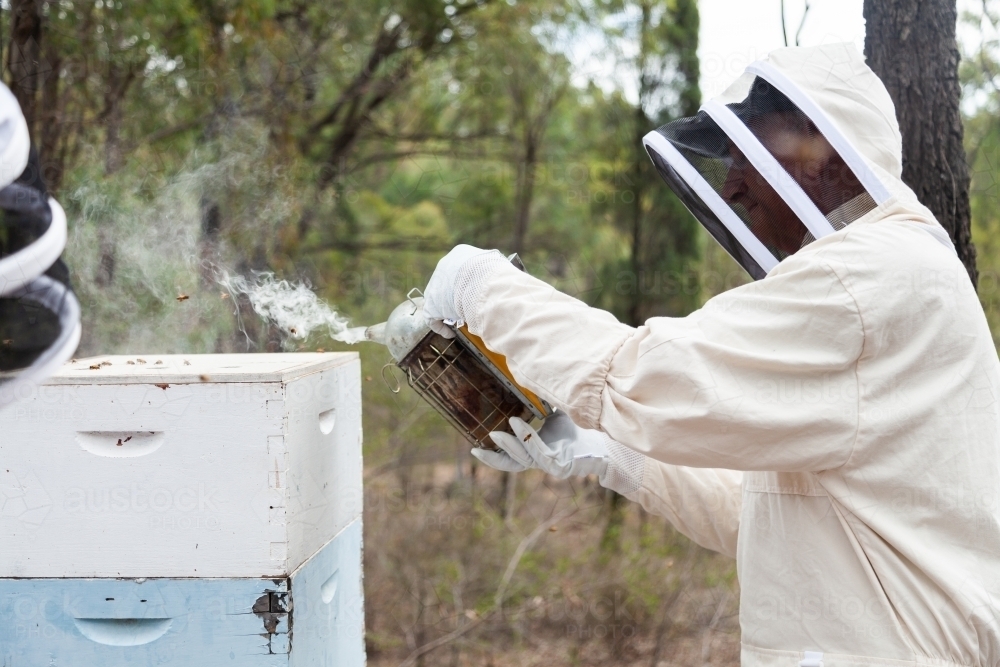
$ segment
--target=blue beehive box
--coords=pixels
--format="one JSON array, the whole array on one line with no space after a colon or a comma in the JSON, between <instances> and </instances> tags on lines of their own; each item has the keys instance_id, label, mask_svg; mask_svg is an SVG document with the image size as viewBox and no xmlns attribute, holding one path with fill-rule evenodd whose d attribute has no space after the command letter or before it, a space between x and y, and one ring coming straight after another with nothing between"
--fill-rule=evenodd
<instances>
[{"instance_id":1,"label":"blue beehive box","mask_svg":"<svg viewBox=\"0 0 1000 667\"><path fill-rule=\"evenodd\" d=\"M15 579L0 582L0 663L7 667L34 667L56 665L63 667L219 666L262 667L361 667L365 662L360 552L361 544L361 520L356 520L289 577L276 579L222 578L79 579Z\"/></svg>"}]
</instances>

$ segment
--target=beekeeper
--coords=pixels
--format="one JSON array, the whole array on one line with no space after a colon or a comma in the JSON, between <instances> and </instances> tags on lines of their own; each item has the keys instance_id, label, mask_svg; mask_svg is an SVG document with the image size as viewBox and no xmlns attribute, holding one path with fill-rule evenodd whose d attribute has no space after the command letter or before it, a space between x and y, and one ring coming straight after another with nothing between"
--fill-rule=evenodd
<instances>
[{"instance_id":1,"label":"beekeeper","mask_svg":"<svg viewBox=\"0 0 1000 667\"><path fill-rule=\"evenodd\" d=\"M781 49L753 65L721 96L705 104L697 116L674 121L650 133L643 142L659 173L701 223L756 281L717 296L686 318L654 318L634 329L512 267L499 252L459 246L440 261L426 292L425 313L436 330L448 332L443 322L463 321L495 351L506 356L515 379L561 410L539 431L512 419L516 436L495 434L501 452L473 452L490 466L511 471L534 467L558 476L598 474L602 484L666 517L694 542L738 559L743 666L856 667L922 665L1000 665L1000 365L980 303L946 233L901 180L901 138L889 94L852 45Z\"/></svg>"}]
</instances>

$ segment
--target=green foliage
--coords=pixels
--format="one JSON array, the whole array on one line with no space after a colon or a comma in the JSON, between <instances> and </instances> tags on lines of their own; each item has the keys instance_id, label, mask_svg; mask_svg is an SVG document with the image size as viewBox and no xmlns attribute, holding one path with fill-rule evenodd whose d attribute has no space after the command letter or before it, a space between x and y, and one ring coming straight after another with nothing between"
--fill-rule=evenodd
<instances>
[{"instance_id":1,"label":"green foliage","mask_svg":"<svg viewBox=\"0 0 1000 667\"><path fill-rule=\"evenodd\" d=\"M700 248L698 226L672 193L664 187L641 146L642 137L656 126L677 117L695 114L699 103L697 45L698 13L695 3L684 0L657 2L646 0L606 0L591 6L592 20L606 24L609 35L608 50L618 72L631 90L620 90L601 97L604 132L596 134L595 148L610 159L616 185L613 195L597 206L595 212L611 219L630 244L628 253L599 267L604 282L615 287L604 291L592 302L614 313L620 319L636 326L654 315L683 316L701 304L695 268ZM696 286L687 290L676 287L693 280Z\"/></svg>"},{"instance_id":2,"label":"green foliage","mask_svg":"<svg viewBox=\"0 0 1000 667\"><path fill-rule=\"evenodd\" d=\"M998 32L1000 17L991 5L984 3L979 13L966 12L962 21L977 30L982 39L974 53L965 54L960 70L968 116L965 122L965 138L971 176L970 197L972 216L972 233L977 252L977 264L980 276L978 290L995 342L1000 344L1000 181L1000 120L997 115L1000 104L1000 38Z\"/></svg>"}]
</instances>

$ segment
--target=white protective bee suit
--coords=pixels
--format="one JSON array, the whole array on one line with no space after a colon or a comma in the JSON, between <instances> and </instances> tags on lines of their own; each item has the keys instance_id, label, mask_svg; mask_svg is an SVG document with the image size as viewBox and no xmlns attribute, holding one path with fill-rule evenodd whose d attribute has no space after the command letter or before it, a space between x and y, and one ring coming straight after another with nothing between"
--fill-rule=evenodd
<instances>
[{"instance_id":1,"label":"white protective bee suit","mask_svg":"<svg viewBox=\"0 0 1000 667\"><path fill-rule=\"evenodd\" d=\"M800 251L788 253L749 248L762 279L719 295L685 318L653 318L635 329L511 267L498 253L478 254L460 267L454 282L455 313L495 351L506 356L516 380L570 416L581 428L598 429L636 453L617 462L629 498L664 516L699 545L736 557L741 590L742 665L749 667L987 666L1000 664L1000 364L977 296L943 229L901 181L901 141L890 96L853 47L838 45L774 51L707 109L721 119L718 107L744 100L756 77L763 77L802 107L838 150L861 156L859 177L873 201L853 220L822 212L834 230L815 230L811 219Z\"/></svg>"}]
</instances>

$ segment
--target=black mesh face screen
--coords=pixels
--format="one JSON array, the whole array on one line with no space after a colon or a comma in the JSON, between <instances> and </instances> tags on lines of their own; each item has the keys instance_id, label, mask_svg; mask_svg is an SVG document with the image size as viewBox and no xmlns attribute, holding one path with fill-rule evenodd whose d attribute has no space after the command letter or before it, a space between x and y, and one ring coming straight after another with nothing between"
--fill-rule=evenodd
<instances>
[{"instance_id":1,"label":"black mesh face screen","mask_svg":"<svg viewBox=\"0 0 1000 667\"><path fill-rule=\"evenodd\" d=\"M672 122L660 128L658 132L667 138L778 261L798 251L806 240L808 231L784 200L749 162L741 151L705 112L700 112L697 116Z\"/></svg>"},{"instance_id":2,"label":"black mesh face screen","mask_svg":"<svg viewBox=\"0 0 1000 667\"><path fill-rule=\"evenodd\" d=\"M647 149L659 173L699 221L756 280L762 277L770 268L815 239L842 228L876 209L877 203L839 153L817 127L790 99L761 77L751 80L746 98L725 108L713 102L695 116L674 120L655 131L671 145L657 150L658 138L648 140ZM707 194L707 202L697 192L707 193L710 187L718 197ZM746 235L744 226L759 244ZM733 133L730 137L719 123ZM751 247L744 249L741 239ZM758 169L769 175L770 182Z\"/></svg>"},{"instance_id":3,"label":"black mesh face screen","mask_svg":"<svg viewBox=\"0 0 1000 667\"><path fill-rule=\"evenodd\" d=\"M746 101L727 105L801 188L835 229L842 228L874 209L877 205L853 172L811 120L789 99L766 81L758 77L753 81Z\"/></svg>"},{"instance_id":4,"label":"black mesh face screen","mask_svg":"<svg viewBox=\"0 0 1000 667\"><path fill-rule=\"evenodd\" d=\"M767 274L698 195L694 193L683 179L656 151L647 148L647 152L660 175L685 206L723 248L736 261L756 280L762 279Z\"/></svg>"},{"instance_id":5,"label":"black mesh face screen","mask_svg":"<svg viewBox=\"0 0 1000 667\"><path fill-rule=\"evenodd\" d=\"M29 366L59 338L62 328L58 314L42 305L25 298L0 298L0 385L7 379L13 378L9 373Z\"/></svg>"}]
</instances>

